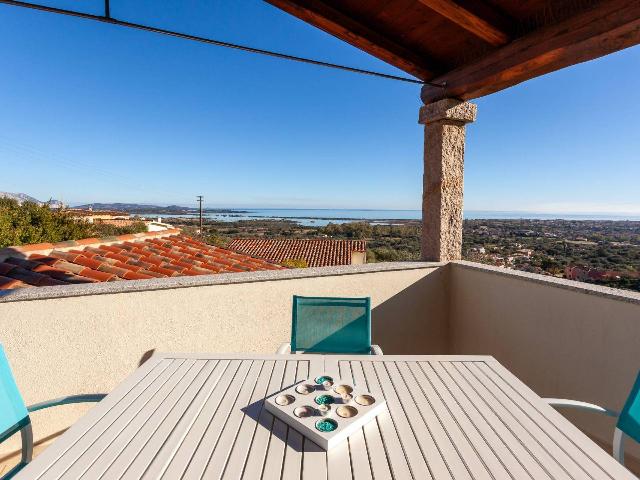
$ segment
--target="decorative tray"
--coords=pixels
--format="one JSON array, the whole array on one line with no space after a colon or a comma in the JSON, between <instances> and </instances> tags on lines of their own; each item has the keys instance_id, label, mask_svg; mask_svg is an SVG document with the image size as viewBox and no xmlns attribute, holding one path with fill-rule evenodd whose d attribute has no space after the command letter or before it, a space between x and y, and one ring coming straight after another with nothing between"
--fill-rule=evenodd
<instances>
[{"instance_id":1,"label":"decorative tray","mask_svg":"<svg viewBox=\"0 0 640 480\"><path fill-rule=\"evenodd\" d=\"M265 403L267 410L327 451L348 437L380 413L384 408L386 401L380 393L371 393L357 388L349 383L327 375L322 375L318 377L304 380L266 398Z\"/></svg>"}]
</instances>

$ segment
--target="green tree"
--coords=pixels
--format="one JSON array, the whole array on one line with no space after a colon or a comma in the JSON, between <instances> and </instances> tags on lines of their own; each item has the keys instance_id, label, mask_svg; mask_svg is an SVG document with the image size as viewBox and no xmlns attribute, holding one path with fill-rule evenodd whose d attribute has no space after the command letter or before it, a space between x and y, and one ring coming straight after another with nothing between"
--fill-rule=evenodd
<instances>
[{"instance_id":1,"label":"green tree","mask_svg":"<svg viewBox=\"0 0 640 480\"><path fill-rule=\"evenodd\" d=\"M55 242L90 237L92 233L91 225L83 221L78 221L64 211L57 211L50 209L48 205L41 205L31 202L25 202L21 204L12 199L0 198L0 248L11 246L16 246L34 243Z\"/></svg>"},{"instance_id":2,"label":"green tree","mask_svg":"<svg viewBox=\"0 0 640 480\"><path fill-rule=\"evenodd\" d=\"M0 248L37 243L53 243L91 237L100 237L145 232L147 228L144 222L134 222L131 226L121 227L98 223L92 224L71 215L64 210L51 209L48 205L41 205L31 202L25 202L21 204L12 199L0 198Z\"/></svg>"}]
</instances>

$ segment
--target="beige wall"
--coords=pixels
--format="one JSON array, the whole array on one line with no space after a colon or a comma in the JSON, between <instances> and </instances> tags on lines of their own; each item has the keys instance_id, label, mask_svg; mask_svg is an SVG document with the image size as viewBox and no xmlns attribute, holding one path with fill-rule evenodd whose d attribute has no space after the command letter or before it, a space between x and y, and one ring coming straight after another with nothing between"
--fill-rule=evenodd
<instances>
[{"instance_id":1,"label":"beige wall","mask_svg":"<svg viewBox=\"0 0 640 480\"><path fill-rule=\"evenodd\" d=\"M272 352L290 337L291 295L372 296L373 339L388 354L428 354L449 353L493 355L542 396L576 398L620 409L640 365L640 304L624 300L624 294L611 298L595 293L594 287L575 290L536 275L533 280L517 272L453 263L449 266L208 286L0 303L0 340L4 345L27 404L71 393L108 392L136 367L147 351ZM33 415L36 438L43 438L73 423L88 407L69 406ZM570 419L596 437L610 443L613 430L612 420L592 414L570 414ZM633 455L640 456L637 446L632 448Z\"/></svg>"},{"instance_id":2,"label":"beige wall","mask_svg":"<svg viewBox=\"0 0 640 480\"><path fill-rule=\"evenodd\" d=\"M640 304L623 300L623 291L620 299L610 298L594 293L595 287L584 284L585 290L577 291L551 283L540 283L515 272L504 270L500 273L487 269L470 268L460 264L451 264L450 313L451 353L476 354L489 354L494 356L541 396L578 399L620 410L640 368ZM571 420L589 433L610 444L613 432L614 420L589 413L568 413ZM636 448L631 452L637 457L640 450Z\"/></svg>"},{"instance_id":3,"label":"beige wall","mask_svg":"<svg viewBox=\"0 0 640 480\"><path fill-rule=\"evenodd\" d=\"M26 404L74 393L107 392L135 369L146 351L272 352L289 339L292 295L349 296L371 296L374 340L388 353L421 352L425 347L442 352L446 342L446 319L445 268L422 268L394 271L233 284L28 301L0 303L0 341L4 345ZM43 438L73 423L88 407L67 406L33 415L35 438Z\"/></svg>"}]
</instances>

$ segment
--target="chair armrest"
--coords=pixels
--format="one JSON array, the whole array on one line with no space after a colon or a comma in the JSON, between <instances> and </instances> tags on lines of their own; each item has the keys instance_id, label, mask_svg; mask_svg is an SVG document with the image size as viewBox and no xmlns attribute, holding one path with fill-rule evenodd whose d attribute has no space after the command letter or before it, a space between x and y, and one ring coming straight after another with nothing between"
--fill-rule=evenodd
<instances>
[{"instance_id":1,"label":"chair armrest","mask_svg":"<svg viewBox=\"0 0 640 480\"><path fill-rule=\"evenodd\" d=\"M277 354L290 354L291 352L291 344L289 343L283 343L279 348L276 353Z\"/></svg>"},{"instance_id":2,"label":"chair armrest","mask_svg":"<svg viewBox=\"0 0 640 480\"><path fill-rule=\"evenodd\" d=\"M78 395L74 395L62 397L38 403L28 406L27 409L29 413L52 407L76 403L97 402L102 400L107 394L80 394Z\"/></svg>"},{"instance_id":3,"label":"chair armrest","mask_svg":"<svg viewBox=\"0 0 640 480\"><path fill-rule=\"evenodd\" d=\"M379 346L374 344L374 345L371 346L371 354L374 355L383 355L383 351L382 350Z\"/></svg>"},{"instance_id":4,"label":"chair armrest","mask_svg":"<svg viewBox=\"0 0 640 480\"><path fill-rule=\"evenodd\" d=\"M556 407L560 407L573 408L577 409L590 411L603 414L609 416L614 417L618 417L619 413L615 411L593 404L585 402L573 400L566 399L546 398L542 399L549 405Z\"/></svg>"}]
</instances>

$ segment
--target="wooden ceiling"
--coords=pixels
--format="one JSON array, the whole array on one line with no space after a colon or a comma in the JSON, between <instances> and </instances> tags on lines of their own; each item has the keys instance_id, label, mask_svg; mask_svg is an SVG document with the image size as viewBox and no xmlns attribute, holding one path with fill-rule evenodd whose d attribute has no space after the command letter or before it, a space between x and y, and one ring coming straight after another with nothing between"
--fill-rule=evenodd
<instances>
[{"instance_id":1,"label":"wooden ceiling","mask_svg":"<svg viewBox=\"0 0 640 480\"><path fill-rule=\"evenodd\" d=\"M640 0L265 0L275 6L423 80L435 83L441 86L424 85L421 97L426 104L447 97L470 99L493 93L521 82L571 65L593 59L640 43Z\"/></svg>"}]
</instances>

